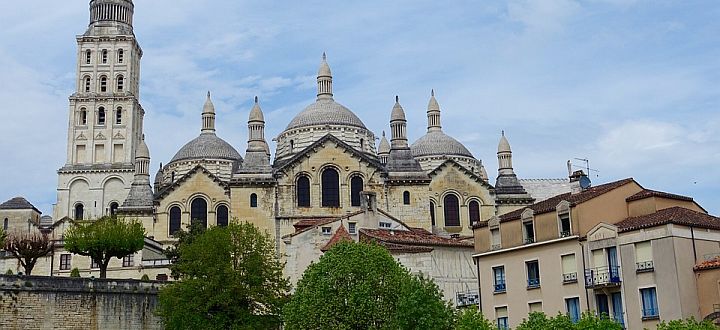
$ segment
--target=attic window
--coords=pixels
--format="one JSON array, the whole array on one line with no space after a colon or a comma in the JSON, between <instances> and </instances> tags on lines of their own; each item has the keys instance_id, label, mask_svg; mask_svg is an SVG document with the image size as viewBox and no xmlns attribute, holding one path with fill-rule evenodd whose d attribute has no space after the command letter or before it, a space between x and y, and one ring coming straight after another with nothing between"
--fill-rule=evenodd
<instances>
[{"instance_id":1,"label":"attic window","mask_svg":"<svg viewBox=\"0 0 720 330\"><path fill-rule=\"evenodd\" d=\"M350 222L348 223L349 233L352 234L356 234L357 232L357 226L355 222Z\"/></svg>"},{"instance_id":2,"label":"attic window","mask_svg":"<svg viewBox=\"0 0 720 330\"><path fill-rule=\"evenodd\" d=\"M379 225L380 228L387 228L387 229L391 228L391 223L387 222L380 222Z\"/></svg>"},{"instance_id":3,"label":"attic window","mask_svg":"<svg viewBox=\"0 0 720 330\"><path fill-rule=\"evenodd\" d=\"M321 230L322 230L322 234L325 235L330 235L332 234L331 230L332 231L331 227L322 227Z\"/></svg>"}]
</instances>

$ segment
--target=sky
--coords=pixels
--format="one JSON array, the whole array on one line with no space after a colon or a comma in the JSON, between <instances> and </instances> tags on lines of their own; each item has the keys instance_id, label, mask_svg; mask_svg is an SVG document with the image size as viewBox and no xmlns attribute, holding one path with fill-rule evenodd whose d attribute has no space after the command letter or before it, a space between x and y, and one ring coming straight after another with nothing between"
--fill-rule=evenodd
<instances>
[{"instance_id":1,"label":"sky","mask_svg":"<svg viewBox=\"0 0 720 330\"><path fill-rule=\"evenodd\" d=\"M353 1L135 0L134 31L143 50L140 101L146 111L145 130L154 168L169 161L178 149L199 134L201 113L207 91L212 91L219 135L245 154L248 116L256 94L265 114L268 141L279 134L296 114L315 100L317 70L323 51L333 71L335 100L353 110L377 136L389 128L390 112L397 94L407 114L409 140L415 141L426 132L426 107L433 88L441 107L443 130L463 143L485 166L493 184L497 171L497 144L503 129L512 145L515 171L520 178L567 178L567 159L588 159L594 185L632 176L646 188L691 196L712 214L720 215L720 30L720 1L594 0L429 1L423 0ZM56 199L57 171L65 162L69 97L75 87L77 55L75 36L84 33L88 23L88 1L0 1L0 168L0 201L22 195L50 216Z\"/></svg>"}]
</instances>

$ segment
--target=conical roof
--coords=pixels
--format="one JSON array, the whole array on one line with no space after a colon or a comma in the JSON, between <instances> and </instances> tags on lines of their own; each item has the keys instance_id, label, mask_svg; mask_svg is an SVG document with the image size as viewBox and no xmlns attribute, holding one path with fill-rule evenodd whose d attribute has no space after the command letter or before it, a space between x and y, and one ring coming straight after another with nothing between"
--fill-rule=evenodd
<instances>
[{"instance_id":1,"label":"conical roof","mask_svg":"<svg viewBox=\"0 0 720 330\"><path fill-rule=\"evenodd\" d=\"M385 132L383 131L381 140L379 144L378 151L379 154L388 154L390 151L391 147L389 142L386 137Z\"/></svg>"},{"instance_id":2,"label":"conical roof","mask_svg":"<svg viewBox=\"0 0 720 330\"><path fill-rule=\"evenodd\" d=\"M511 148L509 143L503 132L500 140L498 146L498 153L505 152L511 152Z\"/></svg>"}]
</instances>

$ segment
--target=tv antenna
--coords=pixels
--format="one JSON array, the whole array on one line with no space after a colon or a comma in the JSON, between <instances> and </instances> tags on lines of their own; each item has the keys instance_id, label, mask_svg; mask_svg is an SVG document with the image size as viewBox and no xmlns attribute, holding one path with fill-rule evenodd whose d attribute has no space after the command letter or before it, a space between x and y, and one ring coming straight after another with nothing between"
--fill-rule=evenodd
<instances>
[{"instance_id":1,"label":"tv antenna","mask_svg":"<svg viewBox=\"0 0 720 330\"><path fill-rule=\"evenodd\" d=\"M568 161L568 170L572 175L572 168L577 168L581 169L586 170L586 174L589 176L591 172L595 173L595 177L599 177L599 173L600 171L596 169L590 167L589 159L585 158L574 158L574 159L583 163L584 163L584 166L575 165L570 161Z\"/></svg>"}]
</instances>

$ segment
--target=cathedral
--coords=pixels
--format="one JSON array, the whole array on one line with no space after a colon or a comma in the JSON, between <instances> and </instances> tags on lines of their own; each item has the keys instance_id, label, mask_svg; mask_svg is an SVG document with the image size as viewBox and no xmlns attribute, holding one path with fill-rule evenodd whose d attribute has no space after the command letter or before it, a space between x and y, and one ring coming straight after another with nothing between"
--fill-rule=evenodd
<instances>
[{"instance_id":1,"label":"cathedral","mask_svg":"<svg viewBox=\"0 0 720 330\"><path fill-rule=\"evenodd\" d=\"M198 108L198 136L185 144L151 178L150 163L151 148L145 143L145 133L162 136L163 132L145 132L143 122L147 111L140 104L140 69L143 52L133 31L134 3L130 0L92 0L90 4L90 23L86 32L78 36L76 92L70 96L66 162L58 171L57 201L53 215L56 224L95 219L108 215L140 219L146 228L146 255L135 256L143 261L137 267L159 264L146 262L174 241L173 234L194 222L206 227L224 226L233 221L250 221L276 239L277 253L295 270L288 274L296 279L309 261L318 258L327 244L344 238L385 242L393 253L429 253L442 247L461 250L463 284L476 283L470 257L472 250L472 225L531 204L535 201L532 180L519 180L513 170L511 149L505 134L501 135L497 152L499 171L493 185L482 163L460 142L443 131L441 107L434 92L430 93L427 109L427 133L412 143L408 140L406 115L398 97L388 106L389 136L370 131L358 115L337 101L343 97L333 93L333 73L324 53L318 66L316 101L301 110L273 140L276 144L273 156L265 131L265 120L260 100L256 97L247 122L248 148L243 155L216 130L217 113L209 91L203 106ZM542 190L567 188L567 179L542 184ZM314 228L318 237L300 239ZM70 270L58 269L58 276Z\"/></svg>"}]
</instances>

